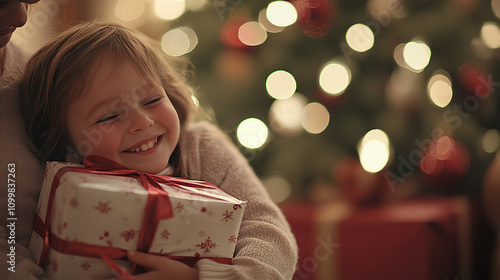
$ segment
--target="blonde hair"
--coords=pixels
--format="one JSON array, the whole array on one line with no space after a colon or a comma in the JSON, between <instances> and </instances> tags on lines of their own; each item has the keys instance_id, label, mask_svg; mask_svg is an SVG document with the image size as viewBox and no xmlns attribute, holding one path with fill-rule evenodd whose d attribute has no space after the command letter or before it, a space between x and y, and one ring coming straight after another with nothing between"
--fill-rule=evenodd
<instances>
[{"instance_id":1,"label":"blonde hair","mask_svg":"<svg viewBox=\"0 0 500 280\"><path fill-rule=\"evenodd\" d=\"M21 109L29 137L37 149L39 160L67 161L68 149L73 147L67 128L67 106L82 93L93 77L92 69L102 56L122 60L129 60L146 79L153 80L158 79L178 113L181 125L181 130L189 119L193 104L191 97L191 90L173 62L168 60L148 38L141 34L125 27L115 24L108 24L92 22L80 24L70 28L63 32L39 50L29 61L20 87ZM178 150L174 156L178 158Z\"/></svg>"}]
</instances>

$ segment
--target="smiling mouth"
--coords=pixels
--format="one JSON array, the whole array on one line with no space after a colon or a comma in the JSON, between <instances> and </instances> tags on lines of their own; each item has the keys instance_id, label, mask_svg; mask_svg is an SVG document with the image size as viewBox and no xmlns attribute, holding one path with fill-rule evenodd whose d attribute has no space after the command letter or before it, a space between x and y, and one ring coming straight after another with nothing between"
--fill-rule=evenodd
<instances>
[{"instance_id":1,"label":"smiling mouth","mask_svg":"<svg viewBox=\"0 0 500 280\"><path fill-rule=\"evenodd\" d=\"M143 152L148 150L154 147L158 142L161 136L158 136L158 137L146 143L142 144L130 149L123 151L129 153L134 153Z\"/></svg>"}]
</instances>

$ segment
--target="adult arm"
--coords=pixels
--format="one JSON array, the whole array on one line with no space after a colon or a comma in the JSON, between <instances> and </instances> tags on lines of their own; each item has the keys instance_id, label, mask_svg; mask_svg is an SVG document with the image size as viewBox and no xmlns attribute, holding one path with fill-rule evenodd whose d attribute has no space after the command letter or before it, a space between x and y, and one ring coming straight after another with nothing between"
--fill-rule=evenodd
<instances>
[{"instance_id":1,"label":"adult arm","mask_svg":"<svg viewBox=\"0 0 500 280\"><path fill-rule=\"evenodd\" d=\"M184 163L184 169L189 171L184 176L195 179L211 182L232 196L247 202L239 234L232 265L226 265L207 260L200 260L197 265L200 279L291 279L295 270L297 259L297 247L295 239L285 218L279 208L271 200L262 184L250 166L248 162L225 135L218 129L206 123L198 123L189 128L181 141Z\"/></svg>"}]
</instances>

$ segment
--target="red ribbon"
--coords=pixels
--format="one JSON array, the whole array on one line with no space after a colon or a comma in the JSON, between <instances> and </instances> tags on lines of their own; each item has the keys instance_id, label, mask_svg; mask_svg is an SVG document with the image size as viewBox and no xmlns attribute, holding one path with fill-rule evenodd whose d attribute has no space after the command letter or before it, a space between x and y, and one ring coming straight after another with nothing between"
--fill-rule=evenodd
<instances>
[{"instance_id":1,"label":"red ribbon","mask_svg":"<svg viewBox=\"0 0 500 280\"><path fill-rule=\"evenodd\" d=\"M52 209L56 191L63 175L67 172L76 172L92 174L122 176L139 178L144 189L148 191L148 195L145 212L138 242L137 251L148 252L157 229L158 224L160 220L168 219L174 215L168 194L158 183L162 183L177 187L187 186L191 187L217 189L217 187L205 182L197 182L184 179L145 173L129 169L118 163L100 156L92 155L85 158L83 162L84 167L64 167L58 170L53 179L49 196L46 215L45 224L37 214L35 218L34 229L44 239L42 252L40 257L39 264L44 265L48 259L49 242L53 248L55 242L57 250L63 253L86 256L101 257L109 264L110 259L122 258L126 256L125 250L116 248L91 245L76 242L62 241L54 235L50 233L50 229L52 221ZM162 207L154 207L158 205L162 205ZM149 217L152 217L152 223ZM222 262L227 263L224 259Z\"/></svg>"}]
</instances>

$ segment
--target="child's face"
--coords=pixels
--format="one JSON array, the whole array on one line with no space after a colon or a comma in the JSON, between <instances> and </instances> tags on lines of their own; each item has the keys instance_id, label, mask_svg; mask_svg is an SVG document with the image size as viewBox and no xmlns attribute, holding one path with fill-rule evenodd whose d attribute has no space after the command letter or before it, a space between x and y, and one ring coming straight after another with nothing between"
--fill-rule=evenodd
<instances>
[{"instance_id":1,"label":"child's face","mask_svg":"<svg viewBox=\"0 0 500 280\"><path fill-rule=\"evenodd\" d=\"M104 58L101 64L94 68L95 75L91 85L73 102L69 105L67 123L74 149L82 156L93 155L99 155L115 161L129 168L150 173L157 173L165 168L177 144L180 133L180 125L178 115L163 88L159 85L150 83L127 61L117 62Z\"/></svg>"}]
</instances>

